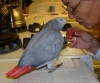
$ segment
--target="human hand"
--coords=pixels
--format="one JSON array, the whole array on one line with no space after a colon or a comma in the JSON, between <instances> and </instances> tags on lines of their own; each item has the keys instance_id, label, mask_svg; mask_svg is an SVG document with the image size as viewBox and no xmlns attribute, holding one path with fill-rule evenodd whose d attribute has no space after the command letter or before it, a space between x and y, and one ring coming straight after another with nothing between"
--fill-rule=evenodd
<instances>
[{"instance_id":1,"label":"human hand","mask_svg":"<svg viewBox=\"0 0 100 83\"><path fill-rule=\"evenodd\" d=\"M96 53L100 47L100 45L96 38L91 34L79 28L68 28L67 33L66 41L71 43L68 44L69 47L75 48L86 49L93 53L93 54L97 54Z\"/></svg>"}]
</instances>

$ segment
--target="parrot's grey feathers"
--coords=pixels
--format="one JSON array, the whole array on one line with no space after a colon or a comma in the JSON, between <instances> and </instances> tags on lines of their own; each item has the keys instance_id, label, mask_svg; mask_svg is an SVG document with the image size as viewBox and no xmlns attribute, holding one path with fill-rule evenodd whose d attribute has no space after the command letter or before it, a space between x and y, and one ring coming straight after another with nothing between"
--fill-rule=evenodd
<instances>
[{"instance_id":1,"label":"parrot's grey feathers","mask_svg":"<svg viewBox=\"0 0 100 83\"><path fill-rule=\"evenodd\" d=\"M25 51L25 52L22 57L25 55L28 55L25 57L21 59L23 60L20 60L20 64L21 66L25 66L27 63L27 65L31 65L32 66L34 62L34 67L36 67L41 66L39 65L46 63L44 62L48 62L53 59L57 58L61 49L62 49L63 43L62 43L64 40L60 33L48 32L48 34L45 34L41 35L42 37L36 40L38 40L39 41L35 41L36 39L33 37L30 42L28 46ZM32 57L34 58L29 58ZM31 43L32 41L32 45Z\"/></svg>"}]
</instances>

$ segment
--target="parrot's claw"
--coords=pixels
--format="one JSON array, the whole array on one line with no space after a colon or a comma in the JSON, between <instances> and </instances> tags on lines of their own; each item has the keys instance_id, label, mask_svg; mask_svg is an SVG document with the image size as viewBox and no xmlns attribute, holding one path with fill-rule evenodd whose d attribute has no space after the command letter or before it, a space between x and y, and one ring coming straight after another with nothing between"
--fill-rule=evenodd
<instances>
[{"instance_id":1,"label":"parrot's claw","mask_svg":"<svg viewBox=\"0 0 100 83\"><path fill-rule=\"evenodd\" d=\"M63 63L59 64L58 64L51 69L48 73L51 73L57 69L55 68L59 68Z\"/></svg>"},{"instance_id":2,"label":"parrot's claw","mask_svg":"<svg viewBox=\"0 0 100 83\"><path fill-rule=\"evenodd\" d=\"M49 71L48 73L51 73L56 70L56 66L55 68Z\"/></svg>"},{"instance_id":3,"label":"parrot's claw","mask_svg":"<svg viewBox=\"0 0 100 83\"><path fill-rule=\"evenodd\" d=\"M56 68L59 68L63 63L56 65Z\"/></svg>"}]
</instances>

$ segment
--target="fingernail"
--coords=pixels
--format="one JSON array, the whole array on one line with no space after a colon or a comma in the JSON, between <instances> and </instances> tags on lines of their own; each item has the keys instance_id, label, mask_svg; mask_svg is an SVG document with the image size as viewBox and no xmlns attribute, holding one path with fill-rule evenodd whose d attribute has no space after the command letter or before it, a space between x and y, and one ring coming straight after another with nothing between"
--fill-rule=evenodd
<instances>
[{"instance_id":1,"label":"fingernail","mask_svg":"<svg viewBox=\"0 0 100 83\"><path fill-rule=\"evenodd\" d=\"M76 41L76 37L73 37L72 40L75 41Z\"/></svg>"}]
</instances>

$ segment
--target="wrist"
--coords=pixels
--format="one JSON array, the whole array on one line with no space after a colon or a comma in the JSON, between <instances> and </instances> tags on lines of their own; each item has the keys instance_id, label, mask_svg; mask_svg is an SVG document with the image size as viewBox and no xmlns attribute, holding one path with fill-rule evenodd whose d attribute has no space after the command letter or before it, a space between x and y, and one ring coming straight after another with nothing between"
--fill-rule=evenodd
<instances>
[{"instance_id":1,"label":"wrist","mask_svg":"<svg viewBox=\"0 0 100 83\"><path fill-rule=\"evenodd\" d=\"M100 48L100 47L98 47L88 50L91 52L95 55L98 51Z\"/></svg>"},{"instance_id":2,"label":"wrist","mask_svg":"<svg viewBox=\"0 0 100 83\"><path fill-rule=\"evenodd\" d=\"M100 47L95 55L92 53L89 54L94 58L98 60L100 60Z\"/></svg>"},{"instance_id":3,"label":"wrist","mask_svg":"<svg viewBox=\"0 0 100 83\"><path fill-rule=\"evenodd\" d=\"M95 55L98 51L100 48L100 43L97 41L91 41L93 42L90 48L89 47L89 51L93 53Z\"/></svg>"}]
</instances>

